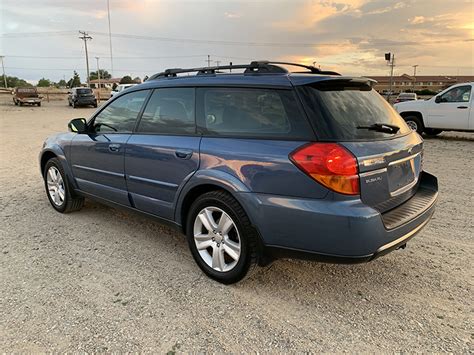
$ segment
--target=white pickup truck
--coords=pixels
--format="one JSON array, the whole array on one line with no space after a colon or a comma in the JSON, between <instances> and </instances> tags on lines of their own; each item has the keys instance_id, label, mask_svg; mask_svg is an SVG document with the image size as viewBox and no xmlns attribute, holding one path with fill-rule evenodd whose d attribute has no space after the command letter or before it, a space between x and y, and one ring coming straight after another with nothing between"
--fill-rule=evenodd
<instances>
[{"instance_id":1,"label":"white pickup truck","mask_svg":"<svg viewBox=\"0 0 474 355\"><path fill-rule=\"evenodd\" d=\"M401 102L394 105L395 109L405 120L411 129L416 130L419 134L436 135L444 131L474 131L474 126L473 89L474 82L457 84L450 87L430 99L425 101L421 100Z\"/></svg>"}]
</instances>

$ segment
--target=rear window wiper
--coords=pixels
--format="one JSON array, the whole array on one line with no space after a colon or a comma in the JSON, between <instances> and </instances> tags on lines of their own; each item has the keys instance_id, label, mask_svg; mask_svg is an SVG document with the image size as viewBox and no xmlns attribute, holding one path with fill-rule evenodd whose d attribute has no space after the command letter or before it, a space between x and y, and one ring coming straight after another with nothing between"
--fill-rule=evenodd
<instances>
[{"instance_id":1,"label":"rear window wiper","mask_svg":"<svg viewBox=\"0 0 474 355\"><path fill-rule=\"evenodd\" d=\"M396 133L400 130L400 127L394 125L383 123L374 123L374 124L367 126L357 126L357 129L364 129L371 130L379 132L395 134Z\"/></svg>"}]
</instances>

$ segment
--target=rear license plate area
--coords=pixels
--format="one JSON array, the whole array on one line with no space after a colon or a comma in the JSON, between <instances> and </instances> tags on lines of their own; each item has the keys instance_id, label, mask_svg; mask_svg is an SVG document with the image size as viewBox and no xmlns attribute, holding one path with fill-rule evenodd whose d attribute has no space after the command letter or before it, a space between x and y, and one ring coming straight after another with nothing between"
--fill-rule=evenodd
<instances>
[{"instance_id":1,"label":"rear license plate area","mask_svg":"<svg viewBox=\"0 0 474 355\"><path fill-rule=\"evenodd\" d=\"M408 185L414 181L415 177L414 161L415 160L412 159L396 164L389 166L389 191L392 193Z\"/></svg>"}]
</instances>

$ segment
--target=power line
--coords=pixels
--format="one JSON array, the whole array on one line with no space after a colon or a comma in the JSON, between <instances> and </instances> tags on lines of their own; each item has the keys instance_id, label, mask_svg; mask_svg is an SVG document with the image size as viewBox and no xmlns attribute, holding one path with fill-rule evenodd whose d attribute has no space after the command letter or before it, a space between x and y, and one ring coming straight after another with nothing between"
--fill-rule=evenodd
<instances>
[{"instance_id":1,"label":"power line","mask_svg":"<svg viewBox=\"0 0 474 355\"><path fill-rule=\"evenodd\" d=\"M200 39L165 37L148 36L129 34L116 34L101 32L90 31L91 35L128 39L150 40L168 42L184 42L200 44L228 45L239 46L285 47L304 47L327 46L336 46L346 44L359 44L346 38L344 41L327 43L323 42L304 43L286 42L256 42L236 41L222 40ZM369 43L366 42L362 43L366 46L379 47L394 46L399 45L410 46L414 45L419 46L420 44L433 45L445 43L474 42L474 39L456 39L421 41L392 41L385 39L375 39L371 38ZM3 33L0 37L6 38L47 36L54 35L68 35L74 33L73 31L54 31L50 32L15 33Z\"/></svg>"}]
</instances>

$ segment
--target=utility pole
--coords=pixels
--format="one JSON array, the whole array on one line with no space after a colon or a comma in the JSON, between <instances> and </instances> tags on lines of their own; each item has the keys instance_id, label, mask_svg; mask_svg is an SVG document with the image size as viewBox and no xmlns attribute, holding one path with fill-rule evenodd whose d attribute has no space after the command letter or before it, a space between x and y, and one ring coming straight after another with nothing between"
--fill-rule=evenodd
<instances>
[{"instance_id":1,"label":"utility pole","mask_svg":"<svg viewBox=\"0 0 474 355\"><path fill-rule=\"evenodd\" d=\"M210 60L210 55L207 55L207 61L208 67L210 67L211 59Z\"/></svg>"},{"instance_id":2,"label":"utility pole","mask_svg":"<svg viewBox=\"0 0 474 355\"><path fill-rule=\"evenodd\" d=\"M414 73L413 88L413 92L415 91L416 79L416 73L417 67L420 65L415 65L411 66L414 68Z\"/></svg>"},{"instance_id":3,"label":"utility pole","mask_svg":"<svg viewBox=\"0 0 474 355\"><path fill-rule=\"evenodd\" d=\"M78 37L84 41L85 49L86 60L87 78L87 83L88 87L90 87L89 68L88 53L87 44L87 40L91 40L93 38L86 33L88 32L83 31L79 31L80 35L81 34L83 35L80 37Z\"/></svg>"},{"instance_id":4,"label":"utility pole","mask_svg":"<svg viewBox=\"0 0 474 355\"><path fill-rule=\"evenodd\" d=\"M99 103L100 101L100 95L101 85L101 81L99 65L99 58L100 57L96 56L97 66L98 85L98 93Z\"/></svg>"},{"instance_id":5,"label":"utility pole","mask_svg":"<svg viewBox=\"0 0 474 355\"><path fill-rule=\"evenodd\" d=\"M2 62L2 69L3 73L4 83L5 88L7 88L7 81L5 73L4 62L4 56L0 56L0 58Z\"/></svg>"},{"instance_id":6,"label":"utility pole","mask_svg":"<svg viewBox=\"0 0 474 355\"><path fill-rule=\"evenodd\" d=\"M107 4L108 20L109 38L110 59L111 63L111 73L110 73L113 79L113 69L114 71L113 62L113 58L112 43L111 30L110 11L109 0L107 0Z\"/></svg>"}]
</instances>

